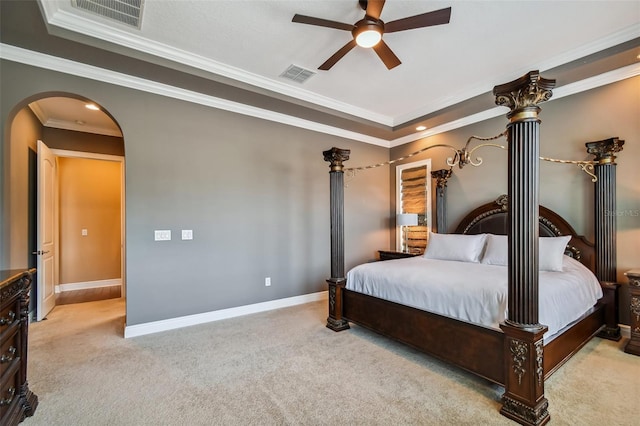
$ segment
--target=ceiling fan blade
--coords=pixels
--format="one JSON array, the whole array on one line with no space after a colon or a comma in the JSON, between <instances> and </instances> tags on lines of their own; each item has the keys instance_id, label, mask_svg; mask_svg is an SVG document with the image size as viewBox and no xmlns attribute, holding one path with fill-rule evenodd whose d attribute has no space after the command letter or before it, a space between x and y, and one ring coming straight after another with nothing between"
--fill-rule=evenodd
<instances>
[{"instance_id":1,"label":"ceiling fan blade","mask_svg":"<svg viewBox=\"0 0 640 426\"><path fill-rule=\"evenodd\" d=\"M324 27L349 31L352 31L354 26L353 25L324 19L295 14L293 18L292 17L292 22L300 23L319 26Z\"/></svg>"},{"instance_id":2,"label":"ceiling fan blade","mask_svg":"<svg viewBox=\"0 0 640 426\"><path fill-rule=\"evenodd\" d=\"M345 45L335 53L326 61L317 69L324 70L328 70L344 56L356 46L356 42L353 39Z\"/></svg>"},{"instance_id":3,"label":"ceiling fan blade","mask_svg":"<svg viewBox=\"0 0 640 426\"><path fill-rule=\"evenodd\" d=\"M372 48L377 54L389 70L401 64L401 62L397 56L393 52L383 40L379 40L381 41Z\"/></svg>"},{"instance_id":4,"label":"ceiling fan blade","mask_svg":"<svg viewBox=\"0 0 640 426\"><path fill-rule=\"evenodd\" d=\"M366 15L377 20L381 18L380 17L382 10L384 6L385 0L368 0L367 5L366 11Z\"/></svg>"},{"instance_id":5,"label":"ceiling fan blade","mask_svg":"<svg viewBox=\"0 0 640 426\"><path fill-rule=\"evenodd\" d=\"M450 23L451 7L430 12L389 22L384 24L385 33L389 33L425 27Z\"/></svg>"}]
</instances>

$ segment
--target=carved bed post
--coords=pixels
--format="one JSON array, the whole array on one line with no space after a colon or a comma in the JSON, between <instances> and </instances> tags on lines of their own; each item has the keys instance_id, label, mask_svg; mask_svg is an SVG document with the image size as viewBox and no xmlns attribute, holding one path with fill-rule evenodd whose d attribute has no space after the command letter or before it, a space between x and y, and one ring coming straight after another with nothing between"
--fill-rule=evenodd
<instances>
[{"instance_id":1,"label":"carved bed post","mask_svg":"<svg viewBox=\"0 0 640 426\"><path fill-rule=\"evenodd\" d=\"M431 174L432 178L436 179L436 233L447 233L446 218L446 194L447 182L452 173L452 169L439 169L441 170L432 171Z\"/></svg>"},{"instance_id":2,"label":"carved bed post","mask_svg":"<svg viewBox=\"0 0 640 426\"><path fill-rule=\"evenodd\" d=\"M595 249L596 253L595 274L602 284L607 306L605 310L605 317L606 325L598 336L612 340L620 340L621 336L618 320L618 290L617 275L616 224L617 220L616 211L616 171L615 154L623 149L624 141L614 137L604 140L586 143L587 153L594 155L596 163L594 168L597 179L594 185L594 207Z\"/></svg>"},{"instance_id":3,"label":"carved bed post","mask_svg":"<svg viewBox=\"0 0 640 426\"><path fill-rule=\"evenodd\" d=\"M343 162L349 159L350 150L334 148L323 152L324 160L330 162L330 212L331 234L331 278L327 280L328 286L329 315L327 319L327 327L335 331L339 331L350 328L348 322L342 318L342 293L346 283L344 261L344 179Z\"/></svg>"},{"instance_id":4,"label":"carved bed post","mask_svg":"<svg viewBox=\"0 0 640 426\"><path fill-rule=\"evenodd\" d=\"M510 121L508 128L508 211L507 215L508 229L508 317L500 326L505 335L504 357L505 361L505 392L502 398L501 414L524 425L540 425L549 422L548 401L544 396L543 335L547 327L538 323L538 303L539 255L538 250L539 224L539 130L540 124L538 103L548 100L551 96L555 81L541 78L538 71L532 71L515 81L494 87L493 93L496 97L496 104L509 107L511 111L507 115Z\"/></svg>"}]
</instances>

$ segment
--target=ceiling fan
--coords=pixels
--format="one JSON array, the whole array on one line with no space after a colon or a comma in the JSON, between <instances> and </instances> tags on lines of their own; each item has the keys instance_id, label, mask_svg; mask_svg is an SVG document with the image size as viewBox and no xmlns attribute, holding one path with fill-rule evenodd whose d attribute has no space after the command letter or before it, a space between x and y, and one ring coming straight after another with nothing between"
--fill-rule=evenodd
<instances>
[{"instance_id":1,"label":"ceiling fan","mask_svg":"<svg viewBox=\"0 0 640 426\"><path fill-rule=\"evenodd\" d=\"M328 70L357 45L367 48L371 47L380 58L389 70L401 64L399 59L382 39L383 34L449 23L451 11L450 7L405 18L385 23L379 18L386 0L359 0L359 4L365 12L364 18L354 24L349 24L318 18L295 14L291 22L300 23L348 31L352 33L353 39L346 44L321 65L318 69L323 70Z\"/></svg>"}]
</instances>

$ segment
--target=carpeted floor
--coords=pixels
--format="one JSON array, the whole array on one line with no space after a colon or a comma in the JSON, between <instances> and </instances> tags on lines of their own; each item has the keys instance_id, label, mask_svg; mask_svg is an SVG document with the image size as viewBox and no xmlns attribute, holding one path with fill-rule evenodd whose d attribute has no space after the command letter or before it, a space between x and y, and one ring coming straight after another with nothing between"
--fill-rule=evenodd
<instances>
[{"instance_id":1,"label":"carpeted floor","mask_svg":"<svg viewBox=\"0 0 640 426\"><path fill-rule=\"evenodd\" d=\"M502 388L358 327L338 333L325 328L326 302L319 302L129 339L123 339L124 303L122 298L56 307L46 321L31 324L28 375L31 390L39 396L39 405L34 416L25 420L25 425L427 425L510 425L515 424L499 414ZM640 358L623 352L623 343L594 339L546 382L546 396L550 403L551 423L557 425L637 425L639 420L631 414L640 407Z\"/></svg>"}]
</instances>

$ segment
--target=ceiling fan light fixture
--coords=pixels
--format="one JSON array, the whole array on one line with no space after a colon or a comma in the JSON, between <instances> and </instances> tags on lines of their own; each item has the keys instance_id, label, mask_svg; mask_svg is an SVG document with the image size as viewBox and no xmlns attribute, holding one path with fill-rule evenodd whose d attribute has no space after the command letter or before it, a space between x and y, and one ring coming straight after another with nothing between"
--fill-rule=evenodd
<instances>
[{"instance_id":1,"label":"ceiling fan light fixture","mask_svg":"<svg viewBox=\"0 0 640 426\"><path fill-rule=\"evenodd\" d=\"M368 29L361 32L356 36L356 43L360 46L364 48L369 48L374 46L380 42L382 35L378 29Z\"/></svg>"}]
</instances>

